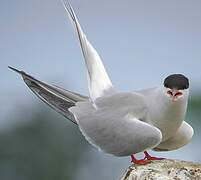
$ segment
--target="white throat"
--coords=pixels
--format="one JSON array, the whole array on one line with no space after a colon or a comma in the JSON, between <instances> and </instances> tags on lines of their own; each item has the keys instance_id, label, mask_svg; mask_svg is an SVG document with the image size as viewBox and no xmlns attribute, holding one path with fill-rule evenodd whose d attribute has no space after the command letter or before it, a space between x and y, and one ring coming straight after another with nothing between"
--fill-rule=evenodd
<instances>
[{"instance_id":1,"label":"white throat","mask_svg":"<svg viewBox=\"0 0 201 180\"><path fill-rule=\"evenodd\" d=\"M151 105L151 110L149 113L149 120L151 124L157 127L161 130L163 137L162 141L166 140L174 134L175 134L178 129L181 125L185 117L187 107L188 95L188 89L186 90L181 90L183 94L178 100L173 102L168 96L167 93L167 88L161 87L163 88L158 88L155 93L155 95Z\"/></svg>"}]
</instances>

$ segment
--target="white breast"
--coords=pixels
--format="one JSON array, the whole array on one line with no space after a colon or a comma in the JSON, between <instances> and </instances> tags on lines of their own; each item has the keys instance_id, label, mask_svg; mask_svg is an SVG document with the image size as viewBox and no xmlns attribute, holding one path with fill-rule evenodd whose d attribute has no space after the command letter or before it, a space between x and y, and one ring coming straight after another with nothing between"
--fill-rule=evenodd
<instances>
[{"instance_id":1,"label":"white breast","mask_svg":"<svg viewBox=\"0 0 201 180\"><path fill-rule=\"evenodd\" d=\"M183 97L178 100L175 102L171 101L171 100L166 94L166 90L163 89L165 88L159 88L155 90L151 97L150 95L148 101L149 110L146 121L147 122L160 129L162 133L163 138L162 139L163 142L173 136L177 131L181 125L184 120L186 112L187 106L188 92L185 90L184 94L183 92Z\"/></svg>"}]
</instances>

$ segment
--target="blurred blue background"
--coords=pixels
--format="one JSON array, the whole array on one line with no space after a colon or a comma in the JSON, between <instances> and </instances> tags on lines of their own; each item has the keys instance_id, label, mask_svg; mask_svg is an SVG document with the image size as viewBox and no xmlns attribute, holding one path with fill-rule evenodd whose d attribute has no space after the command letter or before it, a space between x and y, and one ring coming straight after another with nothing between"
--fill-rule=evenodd
<instances>
[{"instance_id":1,"label":"blurred blue background","mask_svg":"<svg viewBox=\"0 0 201 180\"><path fill-rule=\"evenodd\" d=\"M82 94L88 95L87 82L83 58L77 37L68 20L60 0L20 0L16 1L6 0L0 0L0 74L1 89L0 98L1 102L0 111L0 179L8 180L57 179L63 180L72 179L80 180L89 179L119 179L130 163L130 157L119 158L104 154L88 144L75 125L58 114L45 105L28 90L20 76L10 71L6 66L10 65L24 71L43 81L57 85ZM150 152L153 155L196 162L201 162L201 147L200 143L201 135L201 26L201 0L192 1L186 0L171 0L167 1L155 0L146 1L128 0L121 1L111 0L72 0L71 3L88 38L100 55L111 79L116 88L121 91L128 91L162 85L164 78L173 73L181 73L190 78L190 97L188 111L186 120L190 123L195 130L195 134L191 142L186 146L176 151L161 153ZM138 158L144 157L139 153Z\"/></svg>"}]
</instances>

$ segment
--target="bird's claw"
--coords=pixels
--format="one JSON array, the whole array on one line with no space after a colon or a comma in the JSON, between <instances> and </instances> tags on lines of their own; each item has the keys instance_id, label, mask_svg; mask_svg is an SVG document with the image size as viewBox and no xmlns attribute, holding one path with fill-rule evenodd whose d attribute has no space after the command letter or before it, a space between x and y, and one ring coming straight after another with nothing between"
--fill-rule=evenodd
<instances>
[{"instance_id":1,"label":"bird's claw","mask_svg":"<svg viewBox=\"0 0 201 180\"><path fill-rule=\"evenodd\" d=\"M144 161L145 159L150 160L163 160L165 158L154 157L150 156L147 151L143 152L145 153L145 156Z\"/></svg>"},{"instance_id":2,"label":"bird's claw","mask_svg":"<svg viewBox=\"0 0 201 180\"><path fill-rule=\"evenodd\" d=\"M143 160L145 159L138 160L133 156L135 155L131 155L131 160L132 158L131 162L135 164L144 165L151 163L148 161Z\"/></svg>"},{"instance_id":3,"label":"bird's claw","mask_svg":"<svg viewBox=\"0 0 201 180\"><path fill-rule=\"evenodd\" d=\"M150 155L150 157L146 157L143 159L152 160L162 160L166 158L151 157Z\"/></svg>"},{"instance_id":4,"label":"bird's claw","mask_svg":"<svg viewBox=\"0 0 201 180\"><path fill-rule=\"evenodd\" d=\"M137 160L133 161L134 160L130 161L135 164L141 165L145 165L150 163L150 161L146 161L142 159L141 160Z\"/></svg>"}]
</instances>

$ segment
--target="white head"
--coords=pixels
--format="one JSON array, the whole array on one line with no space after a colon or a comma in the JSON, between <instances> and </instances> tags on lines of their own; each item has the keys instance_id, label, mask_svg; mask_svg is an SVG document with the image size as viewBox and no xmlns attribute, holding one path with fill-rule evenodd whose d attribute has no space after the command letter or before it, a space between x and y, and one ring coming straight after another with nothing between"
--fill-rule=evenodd
<instances>
[{"instance_id":1,"label":"white head","mask_svg":"<svg viewBox=\"0 0 201 180\"><path fill-rule=\"evenodd\" d=\"M189 82L188 78L181 74L173 74L165 78L164 82L165 92L168 97L173 102L180 101L178 100L186 99L188 98L189 86Z\"/></svg>"}]
</instances>

